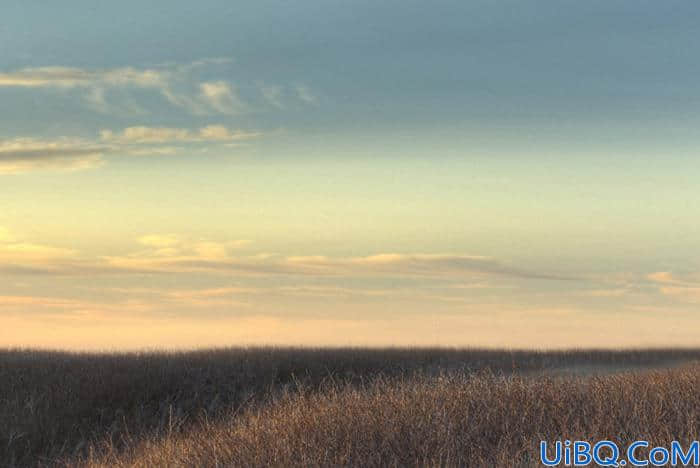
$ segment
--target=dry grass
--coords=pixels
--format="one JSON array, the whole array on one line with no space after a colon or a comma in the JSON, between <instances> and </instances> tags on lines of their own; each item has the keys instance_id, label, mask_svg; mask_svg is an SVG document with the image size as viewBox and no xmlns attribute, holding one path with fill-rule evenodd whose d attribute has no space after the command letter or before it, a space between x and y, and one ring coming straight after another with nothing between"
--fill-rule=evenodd
<instances>
[{"instance_id":1,"label":"dry grass","mask_svg":"<svg viewBox=\"0 0 700 468\"><path fill-rule=\"evenodd\" d=\"M185 433L141 443L125 454L114 453L86 461L88 467L141 467L164 466L174 467L315 466L537 466L539 441L560 439L611 440L624 444L643 438L667 446L673 440L696 440L700 426L700 366L681 369L583 378L552 378L497 377L490 375L434 377L419 377L406 380L380 379L364 387L335 385L323 390L289 394L262 408L224 422L203 425Z\"/></svg>"},{"instance_id":2,"label":"dry grass","mask_svg":"<svg viewBox=\"0 0 700 468\"><path fill-rule=\"evenodd\" d=\"M0 466L42 466L79 463L137 466L199 466L324 465L402 465L409 461L419 464L457 464L466 460L497 460L494 456L530 448L537 432L559 436L568 433L600 434L603 429L625 438L635 423L625 421L621 415L666 422L653 426L655 437L681 436L697 429L695 416L698 406L696 371L687 370L640 376L613 376L600 379L542 377L543 372L590 366L596 369L643 368L649 366L664 366L700 359L699 350L529 352L440 349L344 349L238 348L180 353L85 354L16 350L0 351ZM520 427L537 416L549 425ZM685 407L687 417L681 419L676 413Z\"/></svg>"}]
</instances>

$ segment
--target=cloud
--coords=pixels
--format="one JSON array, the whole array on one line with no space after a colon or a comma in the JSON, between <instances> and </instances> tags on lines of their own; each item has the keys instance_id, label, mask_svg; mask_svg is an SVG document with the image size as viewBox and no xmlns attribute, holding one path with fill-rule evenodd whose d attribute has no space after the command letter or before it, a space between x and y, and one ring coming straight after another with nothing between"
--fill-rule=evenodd
<instances>
[{"instance_id":1,"label":"cloud","mask_svg":"<svg viewBox=\"0 0 700 468\"><path fill-rule=\"evenodd\" d=\"M18 138L7 140L0 140L0 174L15 174L37 169L77 170L91 168L98 166L102 163L102 155L109 149L102 145L92 142L79 139L64 138L53 140L44 140L28 138Z\"/></svg>"},{"instance_id":2,"label":"cloud","mask_svg":"<svg viewBox=\"0 0 700 468\"><path fill-rule=\"evenodd\" d=\"M50 261L60 259L70 258L75 255L75 251L70 249L60 248L38 244L15 242L17 243L10 243L0 244L0 258L4 262L33 262Z\"/></svg>"},{"instance_id":3,"label":"cloud","mask_svg":"<svg viewBox=\"0 0 700 468\"><path fill-rule=\"evenodd\" d=\"M200 84L200 99L207 104L213 109L224 114L237 114L243 112L247 106L240 98L233 87L228 83L224 81L218 81L214 82L205 82Z\"/></svg>"},{"instance_id":4,"label":"cloud","mask_svg":"<svg viewBox=\"0 0 700 468\"><path fill-rule=\"evenodd\" d=\"M360 272L379 274L395 274L421 276L450 275L464 273L492 274L537 279L567 280L574 279L566 276L530 271L504 265L496 260L488 257L444 254L407 254L386 253L368 256L336 259L316 256L308 257L291 257L286 260L289 264L349 273Z\"/></svg>"},{"instance_id":5,"label":"cloud","mask_svg":"<svg viewBox=\"0 0 700 468\"><path fill-rule=\"evenodd\" d=\"M655 272L648 275L647 276L648 279L654 282L661 283L671 283L675 281L672 274L670 272L662 271L660 272Z\"/></svg>"},{"instance_id":6,"label":"cloud","mask_svg":"<svg viewBox=\"0 0 700 468\"><path fill-rule=\"evenodd\" d=\"M17 238L12 232L4 228L0 228L0 274L30 276L52 276L75 275L85 275L113 273L113 271L106 271L103 262L82 258L77 250L70 248L41 244Z\"/></svg>"},{"instance_id":7,"label":"cloud","mask_svg":"<svg viewBox=\"0 0 700 468\"><path fill-rule=\"evenodd\" d=\"M265 103L269 106L279 109L286 109L291 106L296 106L300 103L307 106L317 106L320 101L317 95L313 92L311 88L305 85L289 86L280 86L280 85L257 82L257 88L260 95Z\"/></svg>"},{"instance_id":8,"label":"cloud","mask_svg":"<svg viewBox=\"0 0 700 468\"><path fill-rule=\"evenodd\" d=\"M237 131L233 132L221 125L210 125L205 127L200 128L198 136L201 140L220 141L226 141L239 140L253 138L260 136L260 133L252 132L248 132Z\"/></svg>"},{"instance_id":9,"label":"cloud","mask_svg":"<svg viewBox=\"0 0 700 468\"><path fill-rule=\"evenodd\" d=\"M295 89L297 95L300 100L307 104L313 105L317 105L319 101L318 96L314 95L309 87L305 85L299 85Z\"/></svg>"},{"instance_id":10,"label":"cloud","mask_svg":"<svg viewBox=\"0 0 700 468\"><path fill-rule=\"evenodd\" d=\"M102 130L99 135L102 141L113 143L128 144L178 143L209 142L226 142L256 138L262 134L255 132L246 132L238 130L232 130L222 125L209 125L194 131L188 129L167 127L156 127L138 126L128 127L116 133L111 130Z\"/></svg>"},{"instance_id":11,"label":"cloud","mask_svg":"<svg viewBox=\"0 0 700 468\"><path fill-rule=\"evenodd\" d=\"M658 289L660 293L666 296L671 297L682 302L691 303L700 303L700 276L689 274L679 277L670 272L664 271L662 272L657 272L647 275L647 278L653 282L658 284Z\"/></svg>"},{"instance_id":12,"label":"cloud","mask_svg":"<svg viewBox=\"0 0 700 468\"><path fill-rule=\"evenodd\" d=\"M0 87L11 87L41 89L83 89L85 102L93 109L105 113L120 109L124 110L123 106L110 102L110 93L114 91L123 92L131 90L149 90L157 93L169 103L188 110L195 114L209 114L214 113L233 114L245 108L243 101L236 95L234 87L226 81L198 81L191 74L196 69L226 63L230 61L224 58L199 60L188 64L166 64L149 68L121 67L102 69L93 69L59 66L52 66L25 68L0 74ZM125 101L121 95L119 102Z\"/></svg>"},{"instance_id":13,"label":"cloud","mask_svg":"<svg viewBox=\"0 0 700 468\"><path fill-rule=\"evenodd\" d=\"M141 249L127 255L96 257L91 259L79 258L76 251L22 243L16 240L0 245L0 263L4 260L13 266L14 273L22 273L17 267L32 268L25 273L32 274L68 274L72 275L91 274L161 273L165 274L196 273L241 276L259 276L282 275L291 277L320 278L430 278L451 281L462 281L466 278L479 279L490 276L540 280L568 280L572 278L541 272L526 270L506 265L490 257L443 254L407 254L389 253L356 257L288 256L268 254L253 254L241 255L240 249L249 246L251 242L247 240L228 240L194 239L171 234L149 234L136 239Z\"/></svg>"},{"instance_id":14,"label":"cloud","mask_svg":"<svg viewBox=\"0 0 700 468\"><path fill-rule=\"evenodd\" d=\"M655 272L647 275L647 279L655 283L663 285L690 286L700 286L700 275L696 274L688 273L680 275L665 271Z\"/></svg>"},{"instance_id":15,"label":"cloud","mask_svg":"<svg viewBox=\"0 0 700 468\"><path fill-rule=\"evenodd\" d=\"M469 276L497 275L527 279L568 280L573 278L552 274L525 270L505 265L492 258L466 255L404 254L388 253L368 256L335 258L323 256L290 256L268 255L233 256L234 250L246 244L246 241L219 242L207 241L180 241L176 236L156 236L141 238L140 242L151 249L126 256L112 256L104 258L110 266L119 269L170 273L185 272L204 272L220 274L263 275L292 275L325 277L358 276L415 277L454 278Z\"/></svg>"},{"instance_id":16,"label":"cloud","mask_svg":"<svg viewBox=\"0 0 700 468\"><path fill-rule=\"evenodd\" d=\"M82 105L102 114L142 115L151 113L154 109L145 108L146 103L153 103L153 99L142 99L145 92L160 97L163 102L198 116L219 114L234 115L273 107L279 110L287 107L284 99L311 106L318 106L319 99L312 89L304 83L294 86L255 82L242 85L242 89L253 90L244 96L239 91L239 87L233 82L212 75L216 68L231 62L229 58L209 58L186 63L166 63L142 68L130 66L109 68L84 68L60 66L51 66L24 68L0 73L0 88L23 88L33 90L73 91L80 94Z\"/></svg>"},{"instance_id":17,"label":"cloud","mask_svg":"<svg viewBox=\"0 0 700 468\"><path fill-rule=\"evenodd\" d=\"M129 155L136 156L165 155L172 155L178 152L181 148L170 146L149 146L147 147L142 147L130 148L124 151Z\"/></svg>"},{"instance_id":18,"label":"cloud","mask_svg":"<svg viewBox=\"0 0 700 468\"><path fill-rule=\"evenodd\" d=\"M155 127L135 126L137 127L129 127L124 129L121 134L115 134L110 130L101 130L100 135L101 139L105 141L114 141L132 143L160 143L168 141L181 141L186 139L190 133L186 130L182 129Z\"/></svg>"},{"instance_id":19,"label":"cloud","mask_svg":"<svg viewBox=\"0 0 700 468\"><path fill-rule=\"evenodd\" d=\"M98 167L104 162L103 157L108 154L147 155L167 155L176 153L179 148L173 145L186 144L230 144L259 137L261 133L230 129L222 125L210 125L194 130L181 128L134 126L125 128L121 131L101 130L99 139L90 140L79 138L59 137L54 139L18 138L0 141L0 174L15 174L44 169L74 171ZM165 143L169 146L152 146Z\"/></svg>"},{"instance_id":20,"label":"cloud","mask_svg":"<svg viewBox=\"0 0 700 468\"><path fill-rule=\"evenodd\" d=\"M167 70L145 69L138 69L130 67L96 70L90 70L72 67L52 66L45 67L25 68L13 72L5 73L0 73L0 87L28 87L32 88L43 87L72 88L93 88L98 85L117 87L162 88L166 86L172 72Z\"/></svg>"},{"instance_id":21,"label":"cloud","mask_svg":"<svg viewBox=\"0 0 700 468\"><path fill-rule=\"evenodd\" d=\"M139 238L138 242L147 249L122 257L104 257L109 266L117 268L132 269L148 271L188 271L177 266L195 262L210 262L214 263L231 258L232 251L248 245L250 241L244 240L222 241L215 241L204 239L193 240L170 234L150 234Z\"/></svg>"},{"instance_id":22,"label":"cloud","mask_svg":"<svg viewBox=\"0 0 700 468\"><path fill-rule=\"evenodd\" d=\"M76 254L75 250L20 241L8 230L4 228L0 228L0 264L28 264L28 266L37 263L46 263L74 257Z\"/></svg>"}]
</instances>

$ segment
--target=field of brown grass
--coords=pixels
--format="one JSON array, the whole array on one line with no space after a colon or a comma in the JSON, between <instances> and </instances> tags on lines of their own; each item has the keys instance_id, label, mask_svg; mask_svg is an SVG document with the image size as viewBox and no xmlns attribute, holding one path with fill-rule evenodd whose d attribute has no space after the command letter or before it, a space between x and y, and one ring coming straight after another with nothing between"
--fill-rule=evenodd
<instances>
[{"instance_id":1,"label":"field of brown grass","mask_svg":"<svg viewBox=\"0 0 700 468\"><path fill-rule=\"evenodd\" d=\"M661 444L696 439L700 425L700 368L691 362L700 360L700 350L577 351L551 352L454 349L346 349L238 348L180 353L87 354L18 350L0 351L0 456L3 466L495 466L537 465L539 440L572 439L609 439L623 443L642 438Z\"/></svg>"}]
</instances>

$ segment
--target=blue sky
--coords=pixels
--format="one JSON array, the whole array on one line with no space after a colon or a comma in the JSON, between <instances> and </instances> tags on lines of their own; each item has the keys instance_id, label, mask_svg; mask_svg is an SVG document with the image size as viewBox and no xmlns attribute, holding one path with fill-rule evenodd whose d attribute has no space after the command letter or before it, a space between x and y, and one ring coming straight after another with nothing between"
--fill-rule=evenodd
<instances>
[{"instance_id":1,"label":"blue sky","mask_svg":"<svg viewBox=\"0 0 700 468\"><path fill-rule=\"evenodd\" d=\"M678 137L684 125L690 138L698 87L692 46L698 34L696 5L685 2L510 2L434 2L428 9L423 2L260 2L173 2L144 5L140 2L70 2L60 5L7 2L2 32L4 70L54 65L84 68L151 67L169 62L185 64L213 56L231 59L232 63L198 71L198 76L234 79L242 93L257 94L256 83L287 87L305 83L327 98L330 105L313 114L296 115L293 126L283 115L249 115L244 120L262 125L319 129L347 132L392 129L415 125L434 127L469 125L498 129L511 126L536 128L566 135L574 125L604 138L612 120L627 131L655 129ZM4 90L3 97L29 108L23 114L3 118L3 126L19 130L35 123L38 111L18 90ZM84 124L85 116L77 111L63 118ZM182 122L183 116L169 115L169 122Z\"/></svg>"},{"instance_id":2,"label":"blue sky","mask_svg":"<svg viewBox=\"0 0 700 468\"><path fill-rule=\"evenodd\" d=\"M700 189L697 184L699 93L694 47L700 38L699 6L691 2L613 1L336 2L242 2L5 2L0 33L0 140L0 269L7 278L0 290L0 317L22 332L0 335L0 345L144 347L140 329L200 329L197 341L175 342L165 332L155 333L157 346L187 346L247 342L321 344L457 344L498 346L635 345L697 344L695 308L700 301ZM105 341L105 332L119 326L130 339ZM574 321L590 332L583 336L566 326Z\"/></svg>"}]
</instances>

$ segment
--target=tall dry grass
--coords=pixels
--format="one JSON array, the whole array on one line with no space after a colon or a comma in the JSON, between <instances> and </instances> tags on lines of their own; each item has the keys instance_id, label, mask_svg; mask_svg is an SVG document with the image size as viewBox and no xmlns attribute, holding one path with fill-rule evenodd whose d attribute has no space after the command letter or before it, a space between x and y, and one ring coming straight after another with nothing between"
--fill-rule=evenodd
<instances>
[{"instance_id":1,"label":"tall dry grass","mask_svg":"<svg viewBox=\"0 0 700 468\"><path fill-rule=\"evenodd\" d=\"M610 369L666 365L700 358L700 350L573 351L551 352L521 351L492 351L472 349L381 349L231 348L188 352L102 353L74 353L28 350L0 350L0 466L48 466L86 456L91 447L107 448L113 453L128 452L144 440L162 440L181 432L226 420L234 410L242 413L241 408L263 408L266 403L278 399L279 395L295 391L300 385L310 394L339 381L351 388L369 384L380 376L385 379L404 378L420 375L426 378L440 374L466 375L487 369L497 374L537 374L543 371L591 366Z\"/></svg>"},{"instance_id":2,"label":"tall dry grass","mask_svg":"<svg viewBox=\"0 0 700 468\"><path fill-rule=\"evenodd\" d=\"M416 377L405 380L379 379L365 386L333 385L320 391L287 393L270 404L224 422L205 424L183 433L142 442L125 453L114 452L84 460L84 467L327 467L348 466L365 467L448 466L482 467L493 466L539 466L539 440L611 440L623 445L642 438L668 447L672 440L689 441L697 439L700 426L700 366L681 369L595 377L497 377L492 375L429 377Z\"/></svg>"}]
</instances>

